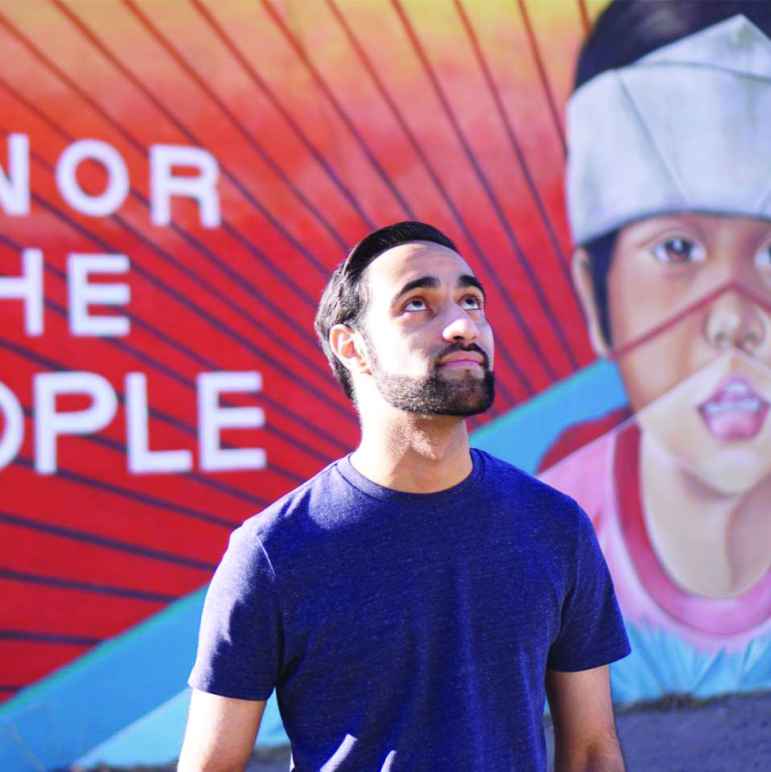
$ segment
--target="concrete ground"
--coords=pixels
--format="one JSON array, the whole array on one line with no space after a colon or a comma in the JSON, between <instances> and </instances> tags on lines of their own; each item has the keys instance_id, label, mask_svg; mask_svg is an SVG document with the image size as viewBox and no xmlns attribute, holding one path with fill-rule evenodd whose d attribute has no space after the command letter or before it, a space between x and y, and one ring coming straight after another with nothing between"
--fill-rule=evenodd
<instances>
[{"instance_id":1,"label":"concrete ground","mask_svg":"<svg viewBox=\"0 0 771 772\"><path fill-rule=\"evenodd\" d=\"M764 772L771 769L771 692L761 694L725 697L701 703L688 699L672 699L617 711L617 726L629 772ZM285 748L257 751L246 772L287 772L289 765L289 751ZM163 767L136 767L133 772L174 769L173 764ZM551 727L547 724L547 741L551 753ZM109 767L101 767L98 772L111 772Z\"/></svg>"},{"instance_id":2,"label":"concrete ground","mask_svg":"<svg viewBox=\"0 0 771 772\"><path fill-rule=\"evenodd\" d=\"M771 693L751 696L732 696L701 703L684 699L673 699L617 711L617 727L625 757L628 772L757 772L771 770ZM248 772L288 772L289 751L277 751L263 752L248 767ZM551 727L547 722L547 741L551 755Z\"/></svg>"},{"instance_id":3,"label":"concrete ground","mask_svg":"<svg viewBox=\"0 0 771 772\"><path fill-rule=\"evenodd\" d=\"M621 712L617 716L617 726L629 772L751 772L771 769L771 692L763 695L727 697L700 704L690 701L675 700Z\"/></svg>"}]
</instances>

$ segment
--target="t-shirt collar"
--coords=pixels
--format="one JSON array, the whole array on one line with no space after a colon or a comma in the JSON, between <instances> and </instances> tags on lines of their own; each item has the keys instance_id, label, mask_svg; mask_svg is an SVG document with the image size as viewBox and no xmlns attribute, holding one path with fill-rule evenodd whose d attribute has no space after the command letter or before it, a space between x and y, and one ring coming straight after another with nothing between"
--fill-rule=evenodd
<instances>
[{"instance_id":1,"label":"t-shirt collar","mask_svg":"<svg viewBox=\"0 0 771 772\"><path fill-rule=\"evenodd\" d=\"M440 491L429 493L415 493L400 491L382 486L369 479L356 470L350 460L351 454L340 459L335 465L336 470L350 485L372 498L384 501L399 501L402 505L411 503L418 504L433 504L458 497L483 476L484 468L484 454L476 449L470 448L472 470L467 477L455 485Z\"/></svg>"}]
</instances>

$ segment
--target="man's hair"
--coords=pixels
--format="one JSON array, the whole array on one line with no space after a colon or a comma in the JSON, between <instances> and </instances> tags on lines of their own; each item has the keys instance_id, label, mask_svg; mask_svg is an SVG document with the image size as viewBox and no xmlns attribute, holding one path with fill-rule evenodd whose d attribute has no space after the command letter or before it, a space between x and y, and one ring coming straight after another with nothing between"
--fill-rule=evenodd
<instances>
[{"instance_id":1,"label":"man's hair","mask_svg":"<svg viewBox=\"0 0 771 772\"><path fill-rule=\"evenodd\" d=\"M369 234L356 244L345 259L334 271L321 297L315 321L315 328L323 350L337 379L350 399L354 398L352 381L349 371L334 354L329 343L329 332L335 324L344 324L354 327L358 324L366 308L368 299L366 283L362 279L365 270L381 253L402 244L418 241L432 242L456 251L456 245L436 227L417 221L404 221L381 228Z\"/></svg>"},{"instance_id":2,"label":"man's hair","mask_svg":"<svg viewBox=\"0 0 771 772\"><path fill-rule=\"evenodd\" d=\"M627 66L654 51L739 14L743 15L771 38L771 2L754 0L673 0L666 2L651 2L647 0L614 0L598 17L579 54L575 74L574 91L593 78L607 71ZM618 229L582 245L589 255L594 295L598 308L602 333L608 343L612 343L609 317L607 285Z\"/></svg>"}]
</instances>

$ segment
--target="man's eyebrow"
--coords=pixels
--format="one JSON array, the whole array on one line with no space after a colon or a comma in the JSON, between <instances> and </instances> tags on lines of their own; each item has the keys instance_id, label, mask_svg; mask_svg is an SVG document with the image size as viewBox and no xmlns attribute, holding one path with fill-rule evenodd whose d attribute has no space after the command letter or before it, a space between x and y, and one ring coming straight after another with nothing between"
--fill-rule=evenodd
<instances>
[{"instance_id":1,"label":"man's eyebrow","mask_svg":"<svg viewBox=\"0 0 771 772\"><path fill-rule=\"evenodd\" d=\"M472 286L479 289L483 296L486 297L486 292L483 286L479 280L475 276L468 274L464 274L459 277L458 281L457 286L466 287Z\"/></svg>"},{"instance_id":2,"label":"man's eyebrow","mask_svg":"<svg viewBox=\"0 0 771 772\"><path fill-rule=\"evenodd\" d=\"M420 288L436 288L440 286L440 281L436 276L426 275L417 278L406 283L395 296L392 302L395 303L406 294L415 289Z\"/></svg>"}]
</instances>

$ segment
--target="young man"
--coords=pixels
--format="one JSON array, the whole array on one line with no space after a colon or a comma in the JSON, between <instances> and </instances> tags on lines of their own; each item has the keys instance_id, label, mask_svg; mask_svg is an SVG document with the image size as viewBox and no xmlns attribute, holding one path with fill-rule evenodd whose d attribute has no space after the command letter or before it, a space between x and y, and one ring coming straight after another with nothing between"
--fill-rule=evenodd
<instances>
[{"instance_id":1,"label":"young man","mask_svg":"<svg viewBox=\"0 0 771 772\"><path fill-rule=\"evenodd\" d=\"M359 412L362 440L354 454L336 462L236 530L211 585L202 620L198 657L189 681L194 690L180 769L240 769L250 755L265 702L275 687L296 770L545 770L542 716L547 691L555 724L558 769L622 770L623 764L614 728L606 665L629 651L608 573L588 519L572 500L485 453L470 450L464 417L487 410L493 399L493 335L485 315L485 291L450 240L431 226L412 222L382 228L360 242L333 275L320 304L316 327L332 368Z\"/></svg>"}]
</instances>

